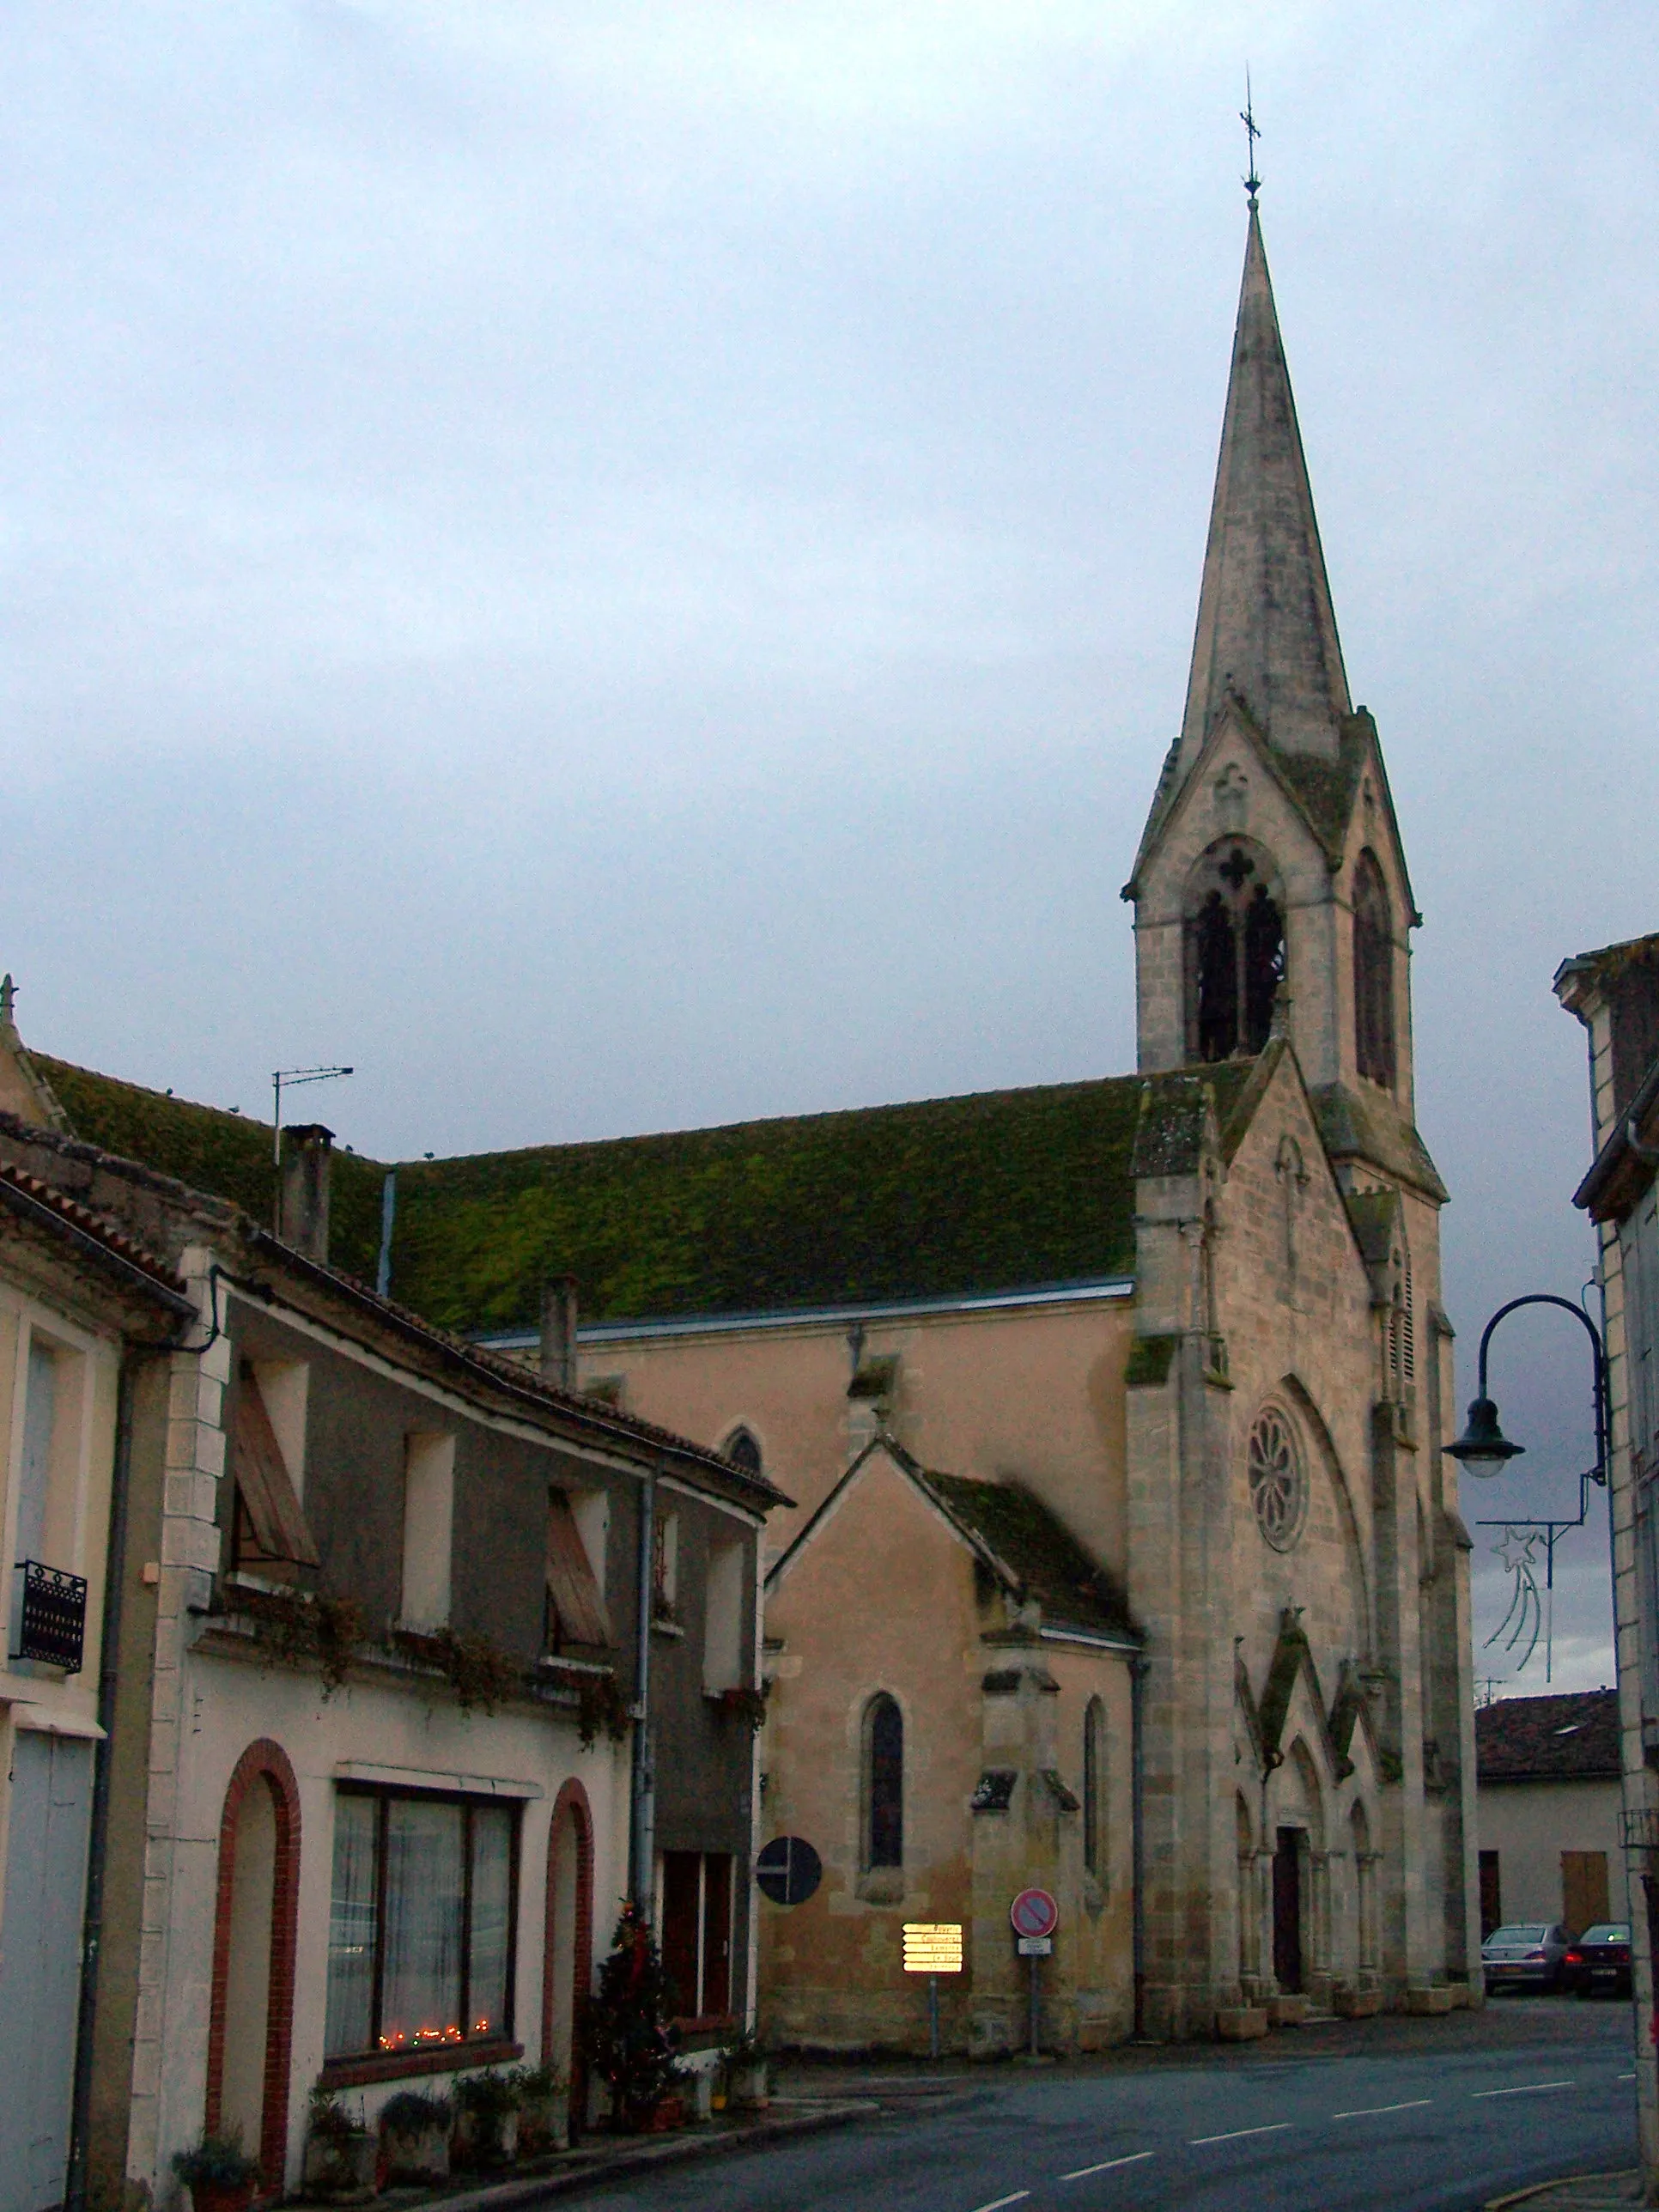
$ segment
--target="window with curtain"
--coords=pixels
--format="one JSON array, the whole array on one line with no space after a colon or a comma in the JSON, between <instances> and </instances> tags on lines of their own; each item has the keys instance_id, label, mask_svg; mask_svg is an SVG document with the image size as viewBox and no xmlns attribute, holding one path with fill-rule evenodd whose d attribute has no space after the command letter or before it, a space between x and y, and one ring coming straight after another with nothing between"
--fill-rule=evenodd
<instances>
[{"instance_id":1,"label":"window with curtain","mask_svg":"<svg viewBox=\"0 0 1659 2212\"><path fill-rule=\"evenodd\" d=\"M902 1865L903 1723L899 1707L890 1694L880 1693L872 1699L866 1712L866 1864L870 1869L898 1868Z\"/></svg>"},{"instance_id":2,"label":"window with curtain","mask_svg":"<svg viewBox=\"0 0 1659 2212\"><path fill-rule=\"evenodd\" d=\"M325 2021L326 2057L412 2051L478 2040L495 2041L511 2034L517 1808L495 1802L428 1794L348 1788L337 1793Z\"/></svg>"}]
</instances>

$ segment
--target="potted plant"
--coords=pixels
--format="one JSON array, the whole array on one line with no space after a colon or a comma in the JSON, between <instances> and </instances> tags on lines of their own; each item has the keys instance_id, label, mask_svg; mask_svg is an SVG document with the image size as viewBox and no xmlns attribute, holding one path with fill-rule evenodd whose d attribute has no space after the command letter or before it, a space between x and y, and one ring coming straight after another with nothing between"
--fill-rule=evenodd
<instances>
[{"instance_id":1,"label":"potted plant","mask_svg":"<svg viewBox=\"0 0 1659 2212\"><path fill-rule=\"evenodd\" d=\"M194 2148L175 2154L172 2162L176 2175L189 2187L193 2212L246 2212L262 2179L259 2161L245 2154L239 2130L222 2136L204 2135Z\"/></svg>"},{"instance_id":2,"label":"potted plant","mask_svg":"<svg viewBox=\"0 0 1659 2212\"><path fill-rule=\"evenodd\" d=\"M631 1900L624 1905L616 1929L612 1951L600 1966L598 1990L584 2010L583 2039L593 2080L603 2082L611 2096L611 2126L618 2132L641 2132L650 2129L678 2075L674 2032L668 2024L678 2008L673 1984L664 1969L647 1921Z\"/></svg>"},{"instance_id":3,"label":"potted plant","mask_svg":"<svg viewBox=\"0 0 1659 2212\"><path fill-rule=\"evenodd\" d=\"M338 2098L319 2084L312 2090L304 2166L304 2183L307 2191L326 2203L351 2203L368 2202L375 2193L378 2139L359 2115L354 2117Z\"/></svg>"},{"instance_id":4,"label":"potted plant","mask_svg":"<svg viewBox=\"0 0 1659 2212\"><path fill-rule=\"evenodd\" d=\"M508 2076L520 2096L518 2137L520 2152L539 2153L562 2150L568 2147L569 2084L567 2076L554 2064L545 2063L538 2067L519 2067Z\"/></svg>"},{"instance_id":5,"label":"potted plant","mask_svg":"<svg viewBox=\"0 0 1659 2212\"><path fill-rule=\"evenodd\" d=\"M744 2029L729 2039L721 2048L729 2105L744 2109L760 2109L769 2105L768 2059L763 2046L752 2034Z\"/></svg>"},{"instance_id":6,"label":"potted plant","mask_svg":"<svg viewBox=\"0 0 1659 2212\"><path fill-rule=\"evenodd\" d=\"M519 2118L519 2093L514 2081L497 2069L489 2068L477 2074L461 2077L454 2083L453 2093L457 2113L457 2147L462 2164L477 2167L501 2166L511 2163L516 2154Z\"/></svg>"},{"instance_id":7,"label":"potted plant","mask_svg":"<svg viewBox=\"0 0 1659 2212\"><path fill-rule=\"evenodd\" d=\"M431 2182L447 2179L450 2170L450 2138L454 2108L447 2098L405 2090L392 2097L380 2112L380 2136L387 2181L397 2183Z\"/></svg>"}]
</instances>

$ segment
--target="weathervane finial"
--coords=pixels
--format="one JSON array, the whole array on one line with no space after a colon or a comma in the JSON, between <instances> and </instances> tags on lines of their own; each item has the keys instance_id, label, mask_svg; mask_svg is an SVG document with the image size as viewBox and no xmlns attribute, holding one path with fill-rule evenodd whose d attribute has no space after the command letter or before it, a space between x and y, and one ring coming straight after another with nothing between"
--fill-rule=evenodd
<instances>
[{"instance_id":1,"label":"weathervane finial","mask_svg":"<svg viewBox=\"0 0 1659 2212\"><path fill-rule=\"evenodd\" d=\"M1251 207L1255 208L1261 180L1256 170L1255 157L1255 145L1261 134L1254 119L1249 74L1247 64L1247 103L1239 118L1246 128L1249 153L1249 174L1243 179Z\"/></svg>"}]
</instances>

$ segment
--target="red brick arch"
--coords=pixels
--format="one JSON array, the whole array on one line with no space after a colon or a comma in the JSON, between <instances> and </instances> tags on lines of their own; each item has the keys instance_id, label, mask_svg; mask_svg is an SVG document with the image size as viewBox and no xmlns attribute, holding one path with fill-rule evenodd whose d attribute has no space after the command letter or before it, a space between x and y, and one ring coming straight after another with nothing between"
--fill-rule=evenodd
<instances>
[{"instance_id":1,"label":"red brick arch","mask_svg":"<svg viewBox=\"0 0 1659 2212\"><path fill-rule=\"evenodd\" d=\"M205 2130L216 2134L221 2126L236 1834L240 1812L249 1790L262 1782L271 1795L276 1824L269 1994L262 2120L258 2152L266 2186L282 2187L285 2171L294 1991L296 1966L301 1809L295 1776L286 1753L274 1740L260 1739L249 1745L238 1761L228 1785L221 1821L208 2052Z\"/></svg>"},{"instance_id":2,"label":"red brick arch","mask_svg":"<svg viewBox=\"0 0 1659 2212\"><path fill-rule=\"evenodd\" d=\"M548 1844L542 1995L542 2055L544 2063L551 2051L554 2032L556 1893L560 1869L560 1844L567 1811L574 1814L576 1859L573 1977L574 1985L570 2111L575 2125L586 2114L585 2075L580 2045L582 2018L592 1978L594 1871L593 1826L589 1800L581 1780L572 1777L562 1786L552 1811Z\"/></svg>"}]
</instances>

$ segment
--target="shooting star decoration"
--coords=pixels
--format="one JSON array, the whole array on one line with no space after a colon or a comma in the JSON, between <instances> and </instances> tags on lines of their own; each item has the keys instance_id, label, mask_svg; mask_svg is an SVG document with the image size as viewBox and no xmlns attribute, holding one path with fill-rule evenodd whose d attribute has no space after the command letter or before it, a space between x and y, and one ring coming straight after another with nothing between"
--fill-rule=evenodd
<instances>
[{"instance_id":1,"label":"shooting star decoration","mask_svg":"<svg viewBox=\"0 0 1659 2212\"><path fill-rule=\"evenodd\" d=\"M1486 1641L1489 1648L1509 1632L1504 1650L1513 1653L1524 1641L1525 1648L1516 1664L1516 1673L1522 1672L1534 1653L1540 1632L1545 1627L1543 1601L1536 1581L1534 1548L1540 1540L1538 1533L1523 1534L1514 1527L1507 1527L1502 1541L1492 1548L1515 1581L1510 1606L1499 1626ZM1552 1654L1547 1638L1547 1680L1550 1675Z\"/></svg>"}]
</instances>

